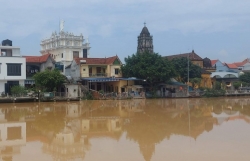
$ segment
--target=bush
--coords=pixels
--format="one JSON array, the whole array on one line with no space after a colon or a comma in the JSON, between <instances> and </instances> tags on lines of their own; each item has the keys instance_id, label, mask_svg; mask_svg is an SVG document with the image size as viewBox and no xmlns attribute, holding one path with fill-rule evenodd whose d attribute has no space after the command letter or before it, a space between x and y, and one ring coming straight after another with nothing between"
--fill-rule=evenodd
<instances>
[{"instance_id":1,"label":"bush","mask_svg":"<svg viewBox=\"0 0 250 161\"><path fill-rule=\"evenodd\" d=\"M27 94L27 92L25 88L26 87L21 86L17 85L19 86L15 86L11 87L11 94L14 96L22 96Z\"/></svg>"},{"instance_id":2,"label":"bush","mask_svg":"<svg viewBox=\"0 0 250 161\"><path fill-rule=\"evenodd\" d=\"M87 91L84 93L85 97L84 95L83 99L92 100L93 100L93 96L92 93L93 92Z\"/></svg>"},{"instance_id":3,"label":"bush","mask_svg":"<svg viewBox=\"0 0 250 161\"><path fill-rule=\"evenodd\" d=\"M206 89L205 92L206 93L202 96L207 97L215 97L224 96L225 94L225 90L221 89L220 90L212 89Z\"/></svg>"}]
</instances>

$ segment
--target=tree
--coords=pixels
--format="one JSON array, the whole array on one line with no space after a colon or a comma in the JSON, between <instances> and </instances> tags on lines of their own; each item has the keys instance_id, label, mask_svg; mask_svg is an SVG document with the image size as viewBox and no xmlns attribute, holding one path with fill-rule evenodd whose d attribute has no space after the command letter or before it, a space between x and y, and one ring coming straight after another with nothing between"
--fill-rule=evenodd
<instances>
[{"instance_id":1,"label":"tree","mask_svg":"<svg viewBox=\"0 0 250 161\"><path fill-rule=\"evenodd\" d=\"M235 89L238 89L242 84L242 82L236 81L238 82L233 82L233 85Z\"/></svg>"},{"instance_id":2,"label":"tree","mask_svg":"<svg viewBox=\"0 0 250 161\"><path fill-rule=\"evenodd\" d=\"M176 71L178 75L177 74L176 80L177 80L184 83L188 81L188 59L184 57L180 58L175 58L171 60L172 64L173 64ZM189 63L189 78L201 78L201 67L198 66L193 64L190 60Z\"/></svg>"},{"instance_id":3,"label":"tree","mask_svg":"<svg viewBox=\"0 0 250 161\"><path fill-rule=\"evenodd\" d=\"M33 77L35 80L36 87L40 89L43 89L43 91L52 91L54 90L65 82L65 76L61 74L59 70L55 69L54 70L50 70L46 69L45 71L36 73Z\"/></svg>"},{"instance_id":4,"label":"tree","mask_svg":"<svg viewBox=\"0 0 250 161\"><path fill-rule=\"evenodd\" d=\"M250 73L245 73L239 76L239 80L248 84L249 84L250 80Z\"/></svg>"},{"instance_id":5,"label":"tree","mask_svg":"<svg viewBox=\"0 0 250 161\"><path fill-rule=\"evenodd\" d=\"M194 87L198 86L198 88L201 82L201 78L191 78L190 81L192 83L192 87Z\"/></svg>"},{"instance_id":6,"label":"tree","mask_svg":"<svg viewBox=\"0 0 250 161\"><path fill-rule=\"evenodd\" d=\"M140 53L134 54L125 58L125 65L122 66L121 69L122 72L124 77L137 77L137 78L145 80L152 86L157 83L162 82L166 82L172 77L176 75L175 71L172 64L167 60L162 58L159 54L155 53L150 53L146 52L144 53Z\"/></svg>"}]
</instances>

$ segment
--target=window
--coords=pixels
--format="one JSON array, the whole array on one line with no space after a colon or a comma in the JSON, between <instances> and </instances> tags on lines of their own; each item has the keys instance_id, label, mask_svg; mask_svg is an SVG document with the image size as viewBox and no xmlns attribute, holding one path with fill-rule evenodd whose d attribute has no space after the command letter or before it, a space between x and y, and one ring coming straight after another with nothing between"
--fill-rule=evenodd
<instances>
[{"instance_id":1,"label":"window","mask_svg":"<svg viewBox=\"0 0 250 161\"><path fill-rule=\"evenodd\" d=\"M73 58L79 58L79 51L73 51Z\"/></svg>"},{"instance_id":2,"label":"window","mask_svg":"<svg viewBox=\"0 0 250 161\"><path fill-rule=\"evenodd\" d=\"M115 75L118 75L119 73L119 68L115 68Z\"/></svg>"},{"instance_id":3,"label":"window","mask_svg":"<svg viewBox=\"0 0 250 161\"><path fill-rule=\"evenodd\" d=\"M61 55L61 58L63 58L63 52Z\"/></svg>"},{"instance_id":4,"label":"window","mask_svg":"<svg viewBox=\"0 0 250 161\"><path fill-rule=\"evenodd\" d=\"M11 63L7 63L7 76L21 76L21 64Z\"/></svg>"},{"instance_id":5,"label":"window","mask_svg":"<svg viewBox=\"0 0 250 161\"><path fill-rule=\"evenodd\" d=\"M7 130L7 140L11 140L22 139L21 134L21 127L8 127Z\"/></svg>"}]
</instances>

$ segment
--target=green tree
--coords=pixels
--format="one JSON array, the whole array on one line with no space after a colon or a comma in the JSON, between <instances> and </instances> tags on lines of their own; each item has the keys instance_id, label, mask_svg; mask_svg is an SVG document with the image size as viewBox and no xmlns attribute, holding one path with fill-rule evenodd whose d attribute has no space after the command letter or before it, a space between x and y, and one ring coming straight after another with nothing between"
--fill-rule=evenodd
<instances>
[{"instance_id":1,"label":"green tree","mask_svg":"<svg viewBox=\"0 0 250 161\"><path fill-rule=\"evenodd\" d=\"M188 59L184 57L180 58L175 58L171 60L172 64L173 64L175 69L177 73L177 77L174 78L179 81L184 83L188 81L188 61L189 63L189 76L190 80L192 78L201 78L201 67L198 66L193 64L190 60L189 62Z\"/></svg>"},{"instance_id":2,"label":"green tree","mask_svg":"<svg viewBox=\"0 0 250 161\"><path fill-rule=\"evenodd\" d=\"M250 83L250 73L245 73L239 76L239 80L248 84Z\"/></svg>"},{"instance_id":3,"label":"green tree","mask_svg":"<svg viewBox=\"0 0 250 161\"><path fill-rule=\"evenodd\" d=\"M65 82L65 76L61 74L59 70L56 69L52 70L47 70L49 69L45 70L46 71L36 73L33 77L35 81L36 87L43 90L44 91L52 91L54 90Z\"/></svg>"},{"instance_id":4,"label":"green tree","mask_svg":"<svg viewBox=\"0 0 250 161\"><path fill-rule=\"evenodd\" d=\"M122 72L124 77L136 77L140 79L144 79L145 80L152 86L157 83L162 82L166 82L172 77L176 75L175 71L173 67L172 63L167 60L162 58L159 54L155 53L150 53L146 52L144 53L140 53L134 54L125 58L125 65L122 66L121 69Z\"/></svg>"},{"instance_id":5,"label":"green tree","mask_svg":"<svg viewBox=\"0 0 250 161\"><path fill-rule=\"evenodd\" d=\"M192 83L192 87L195 87L197 84L199 86L201 82L201 78L191 78L190 81Z\"/></svg>"},{"instance_id":6,"label":"green tree","mask_svg":"<svg viewBox=\"0 0 250 161\"><path fill-rule=\"evenodd\" d=\"M215 90L219 90L222 89L222 83L218 81L217 80L214 84L214 88Z\"/></svg>"},{"instance_id":7,"label":"green tree","mask_svg":"<svg viewBox=\"0 0 250 161\"><path fill-rule=\"evenodd\" d=\"M233 82L233 85L235 89L237 89L241 86L242 82L236 81L238 82Z\"/></svg>"}]
</instances>

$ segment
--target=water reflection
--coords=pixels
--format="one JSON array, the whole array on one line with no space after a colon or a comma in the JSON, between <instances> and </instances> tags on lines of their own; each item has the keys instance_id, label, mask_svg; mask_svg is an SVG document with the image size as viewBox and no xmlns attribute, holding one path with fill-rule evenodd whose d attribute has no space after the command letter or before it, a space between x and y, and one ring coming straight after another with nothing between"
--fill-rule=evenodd
<instances>
[{"instance_id":1,"label":"water reflection","mask_svg":"<svg viewBox=\"0 0 250 161\"><path fill-rule=\"evenodd\" d=\"M131 155L129 159L151 161L158 157L156 147L166 140L170 140L174 136L181 136L189 138L195 141L204 134L212 132L215 126L221 126L226 122L240 120L246 122L248 129L250 126L250 98L219 98L215 99L163 99L149 100L145 99L125 100L89 101L58 103L36 103L14 104L0 104L0 148L1 160L15 160L14 155L23 156L20 149L31 142L37 141L42 144L41 149L34 149L41 152L41 155L50 155L52 160L74 160L78 159L85 160L96 160L96 152L104 158L106 157L110 160L124 160L121 158L111 157L109 153L105 154L95 150L98 146L102 147L99 143L103 141L110 146L114 144L112 140L117 142L119 149L124 150L129 147L134 143L138 144L138 153ZM222 134L218 133L218 136L225 138ZM181 146L179 142L176 142L176 146ZM243 139L250 140L249 136ZM243 130L247 127L242 125ZM250 148L250 145L246 147Z\"/></svg>"}]
</instances>

